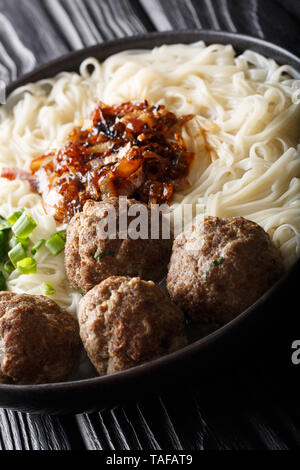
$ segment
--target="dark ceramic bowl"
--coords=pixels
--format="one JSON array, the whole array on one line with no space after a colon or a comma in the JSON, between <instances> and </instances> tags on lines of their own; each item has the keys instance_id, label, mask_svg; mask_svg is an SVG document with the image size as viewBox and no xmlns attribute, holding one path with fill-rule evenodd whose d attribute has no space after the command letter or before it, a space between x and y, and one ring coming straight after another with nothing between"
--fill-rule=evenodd
<instances>
[{"instance_id":1,"label":"dark ceramic bowl","mask_svg":"<svg viewBox=\"0 0 300 470\"><path fill-rule=\"evenodd\" d=\"M218 330L178 351L150 362L113 375L63 383L30 386L0 385L0 406L22 411L41 413L78 413L99 410L116 405L128 398L138 399L150 390L159 390L166 385L177 386L186 382L191 375L198 376L207 369L213 370L215 364L221 365L234 360L237 350L241 354L241 345L251 347L256 342L256 335L263 322L271 322L275 307L280 303L283 293L295 285L300 272L300 260L291 268L269 291L235 319ZM8 95L19 86L55 75L61 71L77 71L81 62L90 55L102 60L115 53L128 49L149 49L163 44L188 43L203 40L208 44L216 43L231 44L239 54L249 48L275 60L281 64L291 64L296 73L300 73L300 60L292 54L279 47L258 39L236 34L207 31L186 31L180 32L153 33L109 42L78 51L58 59L28 74L8 87L7 91ZM296 296L296 286L290 294Z\"/></svg>"}]
</instances>

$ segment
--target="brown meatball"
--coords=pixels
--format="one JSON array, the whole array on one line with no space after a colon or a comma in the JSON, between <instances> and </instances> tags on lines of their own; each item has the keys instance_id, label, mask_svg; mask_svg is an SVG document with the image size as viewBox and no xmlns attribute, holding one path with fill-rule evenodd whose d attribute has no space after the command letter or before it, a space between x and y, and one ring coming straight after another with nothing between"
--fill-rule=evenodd
<instances>
[{"instance_id":1,"label":"brown meatball","mask_svg":"<svg viewBox=\"0 0 300 470\"><path fill-rule=\"evenodd\" d=\"M134 366L174 351L186 345L187 341L184 332L184 315L171 301L162 290L151 281L144 281L139 278L119 277L114 276L105 280L100 284L96 286L84 296L80 303L79 312L80 334L85 348L92 362L100 374L111 374Z\"/></svg>"},{"instance_id":2,"label":"brown meatball","mask_svg":"<svg viewBox=\"0 0 300 470\"><path fill-rule=\"evenodd\" d=\"M63 381L69 377L73 371L78 359L81 346L78 322L63 310L53 301L43 296L0 292L0 383L25 384L37 384Z\"/></svg>"},{"instance_id":3,"label":"brown meatball","mask_svg":"<svg viewBox=\"0 0 300 470\"><path fill-rule=\"evenodd\" d=\"M170 258L172 246L172 239L162 239L162 230L161 219L157 225L159 239L152 239L132 238L123 231L119 232L119 225L120 215L118 198L112 198L101 202L89 201L85 204L83 212L79 213L73 217L68 227L65 254L65 261L66 271L70 282L76 288L80 288L85 293L103 280L113 275L130 276L130 277L139 276L144 279L158 281L167 273L167 266ZM145 211L150 234L151 226L151 213L147 205L139 203L134 200L124 199L126 200L122 215L127 215L131 207L136 204ZM106 228L103 223L114 210L116 214L116 234L115 239L108 238L105 232ZM128 227L135 217L128 215Z\"/></svg>"},{"instance_id":4,"label":"brown meatball","mask_svg":"<svg viewBox=\"0 0 300 470\"><path fill-rule=\"evenodd\" d=\"M200 326L210 325L215 326L227 323L258 299L280 276L283 271L283 264L279 250L274 246L266 232L258 224L240 217L225 218L211 217L205 217L176 238L173 248L167 280L167 288L172 299Z\"/></svg>"}]
</instances>

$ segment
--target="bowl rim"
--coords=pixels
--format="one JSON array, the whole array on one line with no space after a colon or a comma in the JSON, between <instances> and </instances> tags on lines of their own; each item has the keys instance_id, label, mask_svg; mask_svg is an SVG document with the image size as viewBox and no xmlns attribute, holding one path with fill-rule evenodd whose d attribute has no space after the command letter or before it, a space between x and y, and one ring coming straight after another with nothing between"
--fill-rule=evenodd
<instances>
[{"instance_id":1,"label":"bowl rim","mask_svg":"<svg viewBox=\"0 0 300 470\"><path fill-rule=\"evenodd\" d=\"M272 43L263 39L248 35L218 30L219 31L203 29L202 30L188 29L189 30L152 32L125 37L106 41L84 48L76 50L58 57L39 66L30 71L8 85L6 89L9 94L17 88L35 79L36 76L53 67L57 67L72 59L78 61L82 57L87 57L96 52L101 52L101 49L119 49L119 51L129 49L134 49L136 45L136 41L151 41L171 40L170 44L176 44L172 40L178 37L186 36L190 39L178 42L189 43L204 40L204 36L214 41L221 40L222 45L225 43L224 39L228 39L228 45L241 40L242 49L246 51L242 43L254 46L258 45L272 52L276 52L289 60L292 67L300 74L300 57L280 46ZM105 54L104 55L108 57L113 53ZM157 47L154 43L153 47Z\"/></svg>"},{"instance_id":2,"label":"bowl rim","mask_svg":"<svg viewBox=\"0 0 300 470\"><path fill-rule=\"evenodd\" d=\"M221 44L240 43L241 50L246 50L257 45L270 52L269 58L273 58L271 54L277 53L286 60L285 64L291 65L300 77L300 58L282 47L262 39L243 34L202 29L204 30L188 30L153 32L111 40L71 52L48 62L23 75L18 79L10 84L6 88L8 96L16 89L29 83L51 76L51 69L58 69L54 74L64 71L63 67L65 62L71 62L71 70L77 70L79 62L92 55L107 57L115 53L130 49L138 49L136 42L153 41L152 48L163 44L190 43L202 40L211 44L219 40ZM111 375L97 376L91 378L62 382L31 385L0 384L0 392L16 392L63 391L71 390L78 387L86 389L92 386L98 385L108 386L120 381L133 379L148 372L157 370L180 359L186 359L190 356L198 353L217 339L224 336L228 331L232 330L266 302L300 267L300 257L293 264L275 284L250 306L231 321L214 331L179 350L150 361ZM237 46L233 45L235 51ZM46 74L49 70L50 75Z\"/></svg>"}]
</instances>

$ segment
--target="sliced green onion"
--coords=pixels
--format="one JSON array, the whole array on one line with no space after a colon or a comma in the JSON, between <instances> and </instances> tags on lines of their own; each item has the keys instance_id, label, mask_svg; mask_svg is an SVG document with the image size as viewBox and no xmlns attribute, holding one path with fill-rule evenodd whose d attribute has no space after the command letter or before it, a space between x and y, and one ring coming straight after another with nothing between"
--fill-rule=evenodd
<instances>
[{"instance_id":1,"label":"sliced green onion","mask_svg":"<svg viewBox=\"0 0 300 470\"><path fill-rule=\"evenodd\" d=\"M225 259L221 256L219 257L212 262L213 267L214 266L218 266L222 264L224 260Z\"/></svg>"},{"instance_id":2,"label":"sliced green onion","mask_svg":"<svg viewBox=\"0 0 300 470\"><path fill-rule=\"evenodd\" d=\"M46 240L44 239L42 239L38 241L33 247L31 251L31 254L34 255L37 253L46 242Z\"/></svg>"},{"instance_id":3,"label":"sliced green onion","mask_svg":"<svg viewBox=\"0 0 300 470\"><path fill-rule=\"evenodd\" d=\"M46 243L45 245L46 247L52 255L56 256L62 252L64 250L65 246L65 242L61 236L60 237L59 233L54 233Z\"/></svg>"},{"instance_id":4,"label":"sliced green onion","mask_svg":"<svg viewBox=\"0 0 300 470\"><path fill-rule=\"evenodd\" d=\"M14 225L16 222L21 216L25 211L24 207L14 212L8 219L11 225Z\"/></svg>"},{"instance_id":5,"label":"sliced green onion","mask_svg":"<svg viewBox=\"0 0 300 470\"><path fill-rule=\"evenodd\" d=\"M37 224L27 211L25 211L19 218L15 223L12 228L13 231L16 237L24 239L28 238L32 231L36 228Z\"/></svg>"},{"instance_id":6,"label":"sliced green onion","mask_svg":"<svg viewBox=\"0 0 300 470\"><path fill-rule=\"evenodd\" d=\"M8 245L9 231L7 230L4 230L0 231L0 262L2 262L6 256L7 254L8 249Z\"/></svg>"},{"instance_id":7,"label":"sliced green onion","mask_svg":"<svg viewBox=\"0 0 300 470\"><path fill-rule=\"evenodd\" d=\"M19 242L20 244L20 239L19 241L16 237L12 237L9 241L9 244L8 245L10 250L14 248Z\"/></svg>"},{"instance_id":8,"label":"sliced green onion","mask_svg":"<svg viewBox=\"0 0 300 470\"><path fill-rule=\"evenodd\" d=\"M13 265L10 260L7 260L3 267L4 271L10 275L15 269Z\"/></svg>"},{"instance_id":9,"label":"sliced green onion","mask_svg":"<svg viewBox=\"0 0 300 470\"><path fill-rule=\"evenodd\" d=\"M25 258L26 258L27 254L21 243L18 243L15 247L11 249L8 253L9 258L15 268L17 268L17 262Z\"/></svg>"},{"instance_id":10,"label":"sliced green onion","mask_svg":"<svg viewBox=\"0 0 300 470\"><path fill-rule=\"evenodd\" d=\"M37 269L37 265L36 260L30 257L27 257L17 262L17 268L20 273L23 274L27 275L35 273Z\"/></svg>"},{"instance_id":11,"label":"sliced green onion","mask_svg":"<svg viewBox=\"0 0 300 470\"><path fill-rule=\"evenodd\" d=\"M116 254L112 251L110 250L106 250L104 251L98 255L96 256L95 254L91 254L91 255L95 260L99 261L104 258L107 257L114 257L115 255Z\"/></svg>"},{"instance_id":12,"label":"sliced green onion","mask_svg":"<svg viewBox=\"0 0 300 470\"><path fill-rule=\"evenodd\" d=\"M21 244L25 251L26 250L28 249L29 242L29 238L23 239L16 237L12 237L10 241L9 242L9 249L11 249L15 247L18 243L22 243Z\"/></svg>"},{"instance_id":13,"label":"sliced green onion","mask_svg":"<svg viewBox=\"0 0 300 470\"><path fill-rule=\"evenodd\" d=\"M45 283L41 284L40 288L43 295L54 295L56 292L52 284L48 282L43 282Z\"/></svg>"},{"instance_id":14,"label":"sliced green onion","mask_svg":"<svg viewBox=\"0 0 300 470\"><path fill-rule=\"evenodd\" d=\"M1 216L0 217L0 228L1 232L3 230L11 229L11 223L7 220Z\"/></svg>"},{"instance_id":15,"label":"sliced green onion","mask_svg":"<svg viewBox=\"0 0 300 470\"><path fill-rule=\"evenodd\" d=\"M85 295L84 292L80 286L78 289L80 294L83 296Z\"/></svg>"},{"instance_id":16,"label":"sliced green onion","mask_svg":"<svg viewBox=\"0 0 300 470\"><path fill-rule=\"evenodd\" d=\"M6 279L5 278L1 270L0 272L0 291L6 291L7 289Z\"/></svg>"}]
</instances>

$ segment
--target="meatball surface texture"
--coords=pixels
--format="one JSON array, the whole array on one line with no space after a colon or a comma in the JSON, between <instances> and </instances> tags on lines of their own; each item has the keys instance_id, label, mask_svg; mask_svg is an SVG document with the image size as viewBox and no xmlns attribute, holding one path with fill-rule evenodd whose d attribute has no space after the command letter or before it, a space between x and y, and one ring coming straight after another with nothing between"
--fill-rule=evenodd
<instances>
[{"instance_id":1,"label":"meatball surface texture","mask_svg":"<svg viewBox=\"0 0 300 470\"><path fill-rule=\"evenodd\" d=\"M151 281L144 281L139 278L133 278L112 276L96 286L84 296L80 303L79 312L80 334L85 348L91 361L100 375L111 374L154 359L183 347L187 344L184 328L184 316L180 309L173 304L163 291Z\"/></svg>"},{"instance_id":2,"label":"meatball surface texture","mask_svg":"<svg viewBox=\"0 0 300 470\"><path fill-rule=\"evenodd\" d=\"M230 321L259 298L283 274L283 264L280 252L275 246L266 232L258 224L241 217L224 218L212 217L204 217L178 236L174 242L167 279L167 289L172 299L200 326L210 325L217 327Z\"/></svg>"},{"instance_id":3,"label":"meatball surface texture","mask_svg":"<svg viewBox=\"0 0 300 470\"><path fill-rule=\"evenodd\" d=\"M119 230L120 213L119 208L119 198L111 198L102 202L89 201L85 204L83 212L76 214L72 219L68 227L65 254L65 261L66 271L70 282L75 288L79 288L85 293L105 279L113 275L120 276L140 277L147 280L159 281L167 272L167 268L171 253L172 245L172 239L162 239L161 221L157 223L158 239L131 238L130 231L126 232ZM151 214L148 206L134 200L125 199L126 201L121 212L127 216L128 227L135 217L127 214L133 206L143 208L148 225L148 232L151 233ZM116 212L116 238L108 238L105 232L109 229L102 224L108 218Z\"/></svg>"},{"instance_id":4,"label":"meatball surface texture","mask_svg":"<svg viewBox=\"0 0 300 470\"><path fill-rule=\"evenodd\" d=\"M6 292L0 292L0 383L23 384L37 384L63 381L69 378L74 370L78 360L81 347L78 322L69 314L63 310L53 301L43 296L23 294L17 294Z\"/></svg>"}]
</instances>

